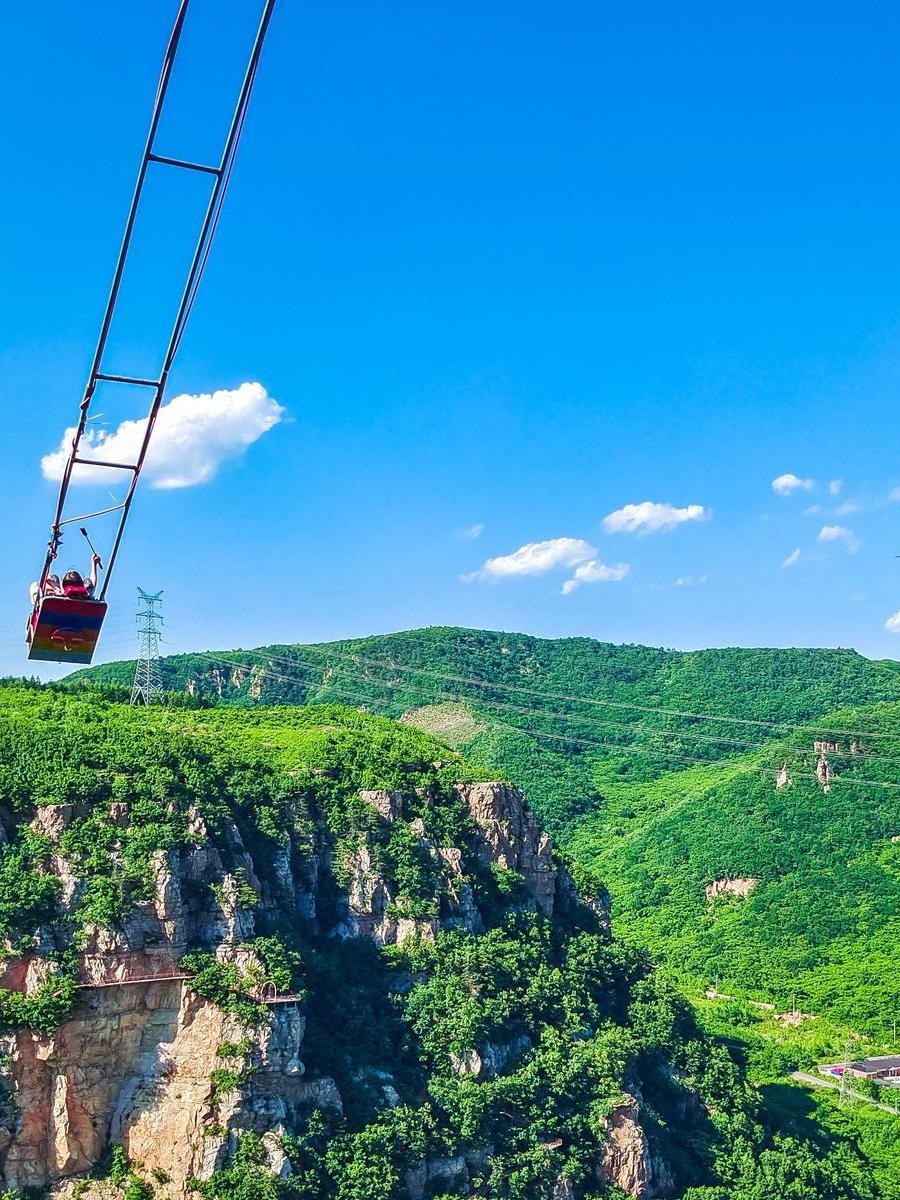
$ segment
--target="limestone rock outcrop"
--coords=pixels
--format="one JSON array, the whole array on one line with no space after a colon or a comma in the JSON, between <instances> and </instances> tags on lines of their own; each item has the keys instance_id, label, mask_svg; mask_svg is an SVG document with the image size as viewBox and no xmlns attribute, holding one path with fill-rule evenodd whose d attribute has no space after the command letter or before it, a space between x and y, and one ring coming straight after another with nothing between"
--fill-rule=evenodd
<instances>
[{"instance_id":1,"label":"limestone rock outcrop","mask_svg":"<svg viewBox=\"0 0 900 1200\"><path fill-rule=\"evenodd\" d=\"M507 783L488 782L457 784L457 791L469 810L480 831L480 850L484 860L522 875L536 910L547 916L553 913L557 884L557 872L550 838L537 824L520 791Z\"/></svg>"},{"instance_id":2,"label":"limestone rock outcrop","mask_svg":"<svg viewBox=\"0 0 900 1200\"><path fill-rule=\"evenodd\" d=\"M525 1035L521 1035L504 1043L488 1042L478 1050L471 1050L463 1056L451 1060L458 1074L471 1077L478 1080L493 1079L506 1069L531 1047L531 1040Z\"/></svg>"},{"instance_id":3,"label":"limestone rock outcrop","mask_svg":"<svg viewBox=\"0 0 900 1200\"><path fill-rule=\"evenodd\" d=\"M613 1184L635 1200L649 1200L671 1194L674 1180L666 1163L651 1153L649 1143L640 1123L640 1107L636 1096L627 1096L610 1114L607 1120L607 1135L603 1157L598 1173L600 1180Z\"/></svg>"},{"instance_id":4,"label":"limestone rock outcrop","mask_svg":"<svg viewBox=\"0 0 900 1200\"><path fill-rule=\"evenodd\" d=\"M739 877L735 878L723 877L708 884L705 889L705 895L707 902L711 904L724 897L731 897L742 899L748 897L758 884L758 879L751 877Z\"/></svg>"},{"instance_id":5,"label":"limestone rock outcrop","mask_svg":"<svg viewBox=\"0 0 900 1200\"><path fill-rule=\"evenodd\" d=\"M23 1033L4 1039L4 1052L9 1055L12 1091L20 1119L3 1161L5 1183L11 1187L41 1186L56 1178L85 1173L100 1160L109 1145L121 1144L130 1158L171 1177L159 1195L183 1196L186 1181L193 1176L203 1178L223 1162L237 1130L261 1126L268 1130L295 1117L302 1101L298 1086L304 1070L299 1055L304 1023L296 1006L281 1006L245 1054L248 1083L227 1107L214 1111L212 1074L222 1063L217 1047L245 1036L233 1017L192 995L181 980L90 990L76 1015L49 1037Z\"/></svg>"},{"instance_id":6,"label":"limestone rock outcrop","mask_svg":"<svg viewBox=\"0 0 900 1200\"><path fill-rule=\"evenodd\" d=\"M372 806L384 820L391 822L400 818L403 812L403 798L402 793L380 789L363 789L358 793L361 799Z\"/></svg>"},{"instance_id":7,"label":"limestone rock outcrop","mask_svg":"<svg viewBox=\"0 0 900 1200\"><path fill-rule=\"evenodd\" d=\"M297 817L262 869L235 824L219 821L214 838L202 813L190 809L182 842L151 853L147 874L149 897L135 904L118 926L84 925L78 952L79 1001L70 1016L49 1035L23 1030L0 1039L0 1073L9 1101L0 1111L0 1189L53 1188L53 1197L105 1200L110 1189L100 1180L73 1187L117 1144L153 1178L157 1200L183 1198L190 1178L205 1179L228 1162L244 1132L259 1133L273 1174L284 1175L292 1170L279 1140L311 1108L342 1112L342 1098L333 1078L304 1074L304 1003L289 996L271 1000L266 1021L254 1031L194 992L180 962L188 948L209 950L219 962L261 972L249 942L265 927L286 920L321 938L367 938L384 945L436 938L443 929L480 933L487 923L472 879L498 866L521 876L520 908L547 916L582 904L546 833L539 828L519 791L504 782L460 783L455 790L478 831L474 846L446 846L429 837L421 819L408 822L420 856L431 861L436 885L433 904L405 909L382 865L380 846L417 797L387 790L362 790L358 796L372 808L384 839L348 838L337 847L315 823ZM601 1170L633 1196L657 1195L661 1177L641 1133L635 1107L611 1117L608 1152ZM84 886L59 844L74 815L69 804L41 806L32 827L51 844L50 869L58 877L63 913L74 913ZM33 996L60 970L53 958L64 946L48 926L28 958L7 957L0 969L1 986ZM410 1199L466 1190L475 1159L452 1155L414 1165L406 1180ZM487 1082L508 1070L531 1048L527 1036L477 1044L454 1064L459 1073ZM400 1101L391 1076L365 1081L381 1091L387 1108ZM128 824L128 805L118 801L109 811L113 827ZM608 916L603 896L592 901L598 924ZM572 1194L560 1176L558 1200ZM231 1083L221 1091L222 1066Z\"/></svg>"}]
</instances>

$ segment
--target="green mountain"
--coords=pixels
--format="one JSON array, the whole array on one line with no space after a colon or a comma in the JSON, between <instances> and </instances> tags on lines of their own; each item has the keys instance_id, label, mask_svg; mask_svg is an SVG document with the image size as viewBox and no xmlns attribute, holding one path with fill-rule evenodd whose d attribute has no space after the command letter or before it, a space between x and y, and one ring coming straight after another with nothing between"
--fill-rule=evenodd
<instances>
[{"instance_id":1,"label":"green mountain","mask_svg":"<svg viewBox=\"0 0 900 1200\"><path fill-rule=\"evenodd\" d=\"M344 701L403 718L462 748L470 760L525 787L542 819L572 853L601 872L613 895L618 931L698 982L718 980L723 990L787 1004L794 992L807 1005L882 1037L900 1002L891 967L898 915L897 861L900 854L900 748L894 735L900 686L897 663L873 662L849 650L722 649L685 653L577 639L549 641L520 635L455 629L430 629L317 646L271 646L259 650L169 657L163 661L164 681L173 690L227 705ZM131 663L94 668L80 677L122 687L130 681ZM818 781L816 743L824 743L831 779L827 793ZM786 764L791 784L776 790L776 774Z\"/></svg>"},{"instance_id":2,"label":"green mountain","mask_svg":"<svg viewBox=\"0 0 900 1200\"><path fill-rule=\"evenodd\" d=\"M900 1003L900 983L893 968L900 925L900 702L839 710L828 719L837 728L863 732L856 755L847 751L848 737L837 740L842 750L825 755L832 777L824 788L813 772L814 755L803 756L819 733L798 731L775 749L762 749L709 766L688 766L643 784L623 784L606 790L605 804L568 839L568 850L611 880L620 936L637 940L680 972L734 993L828 1015L887 1043ZM780 759L799 766L779 789L772 768Z\"/></svg>"},{"instance_id":3,"label":"green mountain","mask_svg":"<svg viewBox=\"0 0 900 1200\"><path fill-rule=\"evenodd\" d=\"M0 1035L0 1185L10 1197L41 1189L89 1200L120 1193L132 1200L196 1195L213 1200L413 1200L446 1198L594 1200L661 1195L693 1200L879 1200L890 1195L872 1179L851 1135L804 1130L801 1113L777 1129L721 1043L701 1032L689 1008L642 955L611 940L603 895L582 871L580 891L513 786L479 781L480 771L423 731L336 705L244 711L169 707L149 711L52 688L2 687L0 691Z\"/></svg>"},{"instance_id":4,"label":"green mountain","mask_svg":"<svg viewBox=\"0 0 900 1200\"><path fill-rule=\"evenodd\" d=\"M585 638L547 640L516 634L449 628L426 629L311 646L275 645L256 649L170 656L161 660L164 687L227 705L348 703L393 717L416 712L412 719L449 740L476 750L480 761L493 762L527 785L545 821L556 829L596 806L596 770L604 781L655 779L696 759L710 763L743 751L748 743L779 741L793 724L821 721L838 708L900 698L900 664L868 660L851 650L724 649L684 652L604 643ZM130 689L135 664L123 661L76 672L68 678ZM469 714L469 722L457 730L460 702Z\"/></svg>"}]
</instances>

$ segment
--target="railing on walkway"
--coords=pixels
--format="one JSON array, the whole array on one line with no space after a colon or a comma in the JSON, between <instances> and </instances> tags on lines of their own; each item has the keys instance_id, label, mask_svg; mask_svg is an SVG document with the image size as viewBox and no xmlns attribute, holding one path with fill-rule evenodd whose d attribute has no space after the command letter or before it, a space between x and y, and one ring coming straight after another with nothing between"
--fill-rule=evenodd
<instances>
[{"instance_id":1,"label":"railing on walkway","mask_svg":"<svg viewBox=\"0 0 900 1200\"><path fill-rule=\"evenodd\" d=\"M193 978L193 974L179 969L179 965L172 960L158 956L154 962L154 955L143 952L126 952L118 955L84 955L80 966L78 980L75 985L78 990L89 990L142 985L165 982L184 982ZM257 1002L270 1006L297 1003L305 997L300 993L279 991L272 981L266 980L251 994Z\"/></svg>"}]
</instances>

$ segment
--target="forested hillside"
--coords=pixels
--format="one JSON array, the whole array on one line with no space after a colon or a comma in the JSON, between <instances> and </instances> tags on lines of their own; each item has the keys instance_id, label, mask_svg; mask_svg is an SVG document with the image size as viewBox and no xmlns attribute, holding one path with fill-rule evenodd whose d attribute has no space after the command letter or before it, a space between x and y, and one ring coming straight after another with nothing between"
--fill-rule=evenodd
<instances>
[{"instance_id":1,"label":"forested hillside","mask_svg":"<svg viewBox=\"0 0 900 1200\"><path fill-rule=\"evenodd\" d=\"M717 649L683 653L639 646L618 646L585 638L546 640L518 634L451 628L433 628L312 646L288 645L172 656L162 659L162 679L168 690L230 705L343 702L395 717L403 715L465 749L470 758L497 768L526 787L543 819L557 832L599 804L598 781L652 780L697 760L710 763L740 752L749 744L781 740L793 725L822 720L838 708L900 698L900 674L895 662L873 662L850 650ZM130 689L134 663L124 661L74 673L71 677Z\"/></svg>"},{"instance_id":2,"label":"forested hillside","mask_svg":"<svg viewBox=\"0 0 900 1200\"><path fill-rule=\"evenodd\" d=\"M143 1200L194 1193L209 1200L397 1200L454 1195L514 1200L565 1196L577 1200L668 1194L690 1200L876 1200L883 1196L850 1138L798 1139L769 1127L757 1098L721 1045L702 1034L686 1006L640 953L610 941L601 893L583 871L580 894L512 787L471 781L476 770L419 730L336 706L248 711L144 710L47 689L0 688L0 934L3 944L0 1170L9 1187L41 1186L90 1169ZM88 1200L109 1193L85 1177L76 1193Z\"/></svg>"},{"instance_id":3,"label":"forested hillside","mask_svg":"<svg viewBox=\"0 0 900 1200\"><path fill-rule=\"evenodd\" d=\"M578 859L599 869L613 893L618 931L698 983L719 978L721 987L787 1004L794 992L806 1004L882 1037L900 1002L891 962L900 916L900 842L900 755L895 722L900 709L900 676L894 662L872 662L849 650L724 649L684 653L574 639L556 641L468 630L431 629L316 647L283 647L167 658L162 665L169 688L218 703L248 705L270 698L297 704L338 697L399 716L463 748L470 760L525 787L542 817ZM131 664L112 664L81 675L110 684L127 683ZM751 879L745 897L728 893L728 879ZM777 773L786 765L790 783L776 788ZM816 771L834 773L825 791ZM725 888L710 900L706 888Z\"/></svg>"},{"instance_id":4,"label":"forested hillside","mask_svg":"<svg viewBox=\"0 0 900 1200\"><path fill-rule=\"evenodd\" d=\"M611 880L619 935L638 940L680 972L788 1008L793 1000L812 1013L825 1013L886 1042L900 1004L900 986L895 969L900 913L900 702L836 711L830 719L834 727L865 732L836 740L842 750L803 757L817 734L798 732L779 745L780 758L792 766L778 788L769 750L737 756L713 766L689 766L643 783L602 784L605 801L568 841L569 850ZM817 778L812 764L827 762L826 786ZM846 750L855 740L858 753Z\"/></svg>"}]
</instances>

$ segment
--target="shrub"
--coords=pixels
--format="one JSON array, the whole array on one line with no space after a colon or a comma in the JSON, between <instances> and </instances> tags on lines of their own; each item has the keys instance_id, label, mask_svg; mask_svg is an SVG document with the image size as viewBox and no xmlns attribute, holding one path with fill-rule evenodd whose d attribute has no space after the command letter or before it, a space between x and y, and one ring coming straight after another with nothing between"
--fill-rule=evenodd
<instances>
[{"instance_id":1,"label":"shrub","mask_svg":"<svg viewBox=\"0 0 900 1200\"><path fill-rule=\"evenodd\" d=\"M130 1164L124 1148L120 1145L115 1145L111 1151L109 1172L108 1176L111 1182L118 1186L122 1185L130 1173Z\"/></svg>"},{"instance_id":2,"label":"shrub","mask_svg":"<svg viewBox=\"0 0 900 1200\"><path fill-rule=\"evenodd\" d=\"M227 1068L216 1068L211 1075L211 1101L214 1106L225 1095L238 1089L245 1081L246 1077L244 1073L233 1071Z\"/></svg>"},{"instance_id":3,"label":"shrub","mask_svg":"<svg viewBox=\"0 0 900 1200\"><path fill-rule=\"evenodd\" d=\"M231 1163L226 1169L216 1171L208 1181L191 1180L188 1184L188 1191L198 1192L206 1200L280 1200L283 1190L278 1180L271 1174L266 1165L266 1153L261 1139L256 1133L248 1132L242 1136Z\"/></svg>"},{"instance_id":4,"label":"shrub","mask_svg":"<svg viewBox=\"0 0 900 1200\"><path fill-rule=\"evenodd\" d=\"M123 1200L153 1200L154 1194L152 1186L146 1181L134 1175L130 1175L126 1180L123 1195Z\"/></svg>"},{"instance_id":5,"label":"shrub","mask_svg":"<svg viewBox=\"0 0 900 1200\"><path fill-rule=\"evenodd\" d=\"M193 973L187 984L191 991L237 1017L246 1027L257 1028L266 1021L268 1014L265 1006L254 1000L249 993L250 981L234 964L218 962L212 953L193 952L183 956L180 964L185 971Z\"/></svg>"},{"instance_id":6,"label":"shrub","mask_svg":"<svg viewBox=\"0 0 900 1200\"><path fill-rule=\"evenodd\" d=\"M11 1032L18 1029L27 1028L39 1033L50 1034L67 1018L75 1003L75 983L73 977L66 975L50 977L32 996L0 988L0 1032Z\"/></svg>"}]
</instances>

